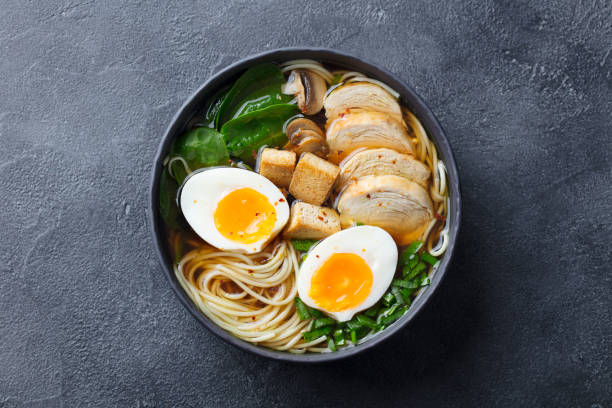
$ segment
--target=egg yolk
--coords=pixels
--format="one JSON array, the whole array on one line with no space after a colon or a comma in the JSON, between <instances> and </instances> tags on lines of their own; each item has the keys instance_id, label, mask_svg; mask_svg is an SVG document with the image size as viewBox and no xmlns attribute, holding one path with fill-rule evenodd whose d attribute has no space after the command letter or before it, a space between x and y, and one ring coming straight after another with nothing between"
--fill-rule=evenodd
<instances>
[{"instance_id":1,"label":"egg yolk","mask_svg":"<svg viewBox=\"0 0 612 408\"><path fill-rule=\"evenodd\" d=\"M308 294L318 306L329 312L340 312L360 305L368 296L372 287L373 277L371 269L362 257L352 253L334 253L315 271L311 279L311 286Z\"/></svg>"},{"instance_id":2,"label":"egg yolk","mask_svg":"<svg viewBox=\"0 0 612 408\"><path fill-rule=\"evenodd\" d=\"M266 196L251 188L240 188L229 193L219 201L214 213L214 222L217 230L225 237L232 241L246 244L250 244L261 240L267 237L271 234L277 218L275 209Z\"/></svg>"}]
</instances>

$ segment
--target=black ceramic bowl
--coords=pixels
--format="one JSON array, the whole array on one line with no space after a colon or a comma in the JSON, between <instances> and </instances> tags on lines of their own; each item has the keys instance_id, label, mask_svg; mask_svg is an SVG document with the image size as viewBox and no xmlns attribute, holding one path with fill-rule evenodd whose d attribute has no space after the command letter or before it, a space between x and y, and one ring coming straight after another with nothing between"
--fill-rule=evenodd
<instances>
[{"instance_id":1,"label":"black ceramic bowl","mask_svg":"<svg viewBox=\"0 0 612 408\"><path fill-rule=\"evenodd\" d=\"M202 325L230 344L258 355L278 360L309 363L337 360L358 354L379 344L407 326L412 319L420 312L439 286L449 266L453 254L459 227L461 211L458 175L451 148L440 125L431 111L417 94L393 74L360 58L333 50L317 48L285 48L269 51L242 59L214 75L190 97L173 118L161 141L153 167L150 192L149 222L157 252L159 256L163 270L175 293L183 304ZM197 309L182 289L175 276L172 267L172 260L164 233L164 226L159 211L159 182L164 160L174 139L185 131L194 116L202 110L205 103L221 87L232 82L249 67L264 62L275 62L280 63L294 59L312 59L335 66L357 71L382 81L400 93L402 102L418 117L437 147L439 154L447 167L450 191L450 217L449 246L442 258L441 263L431 280L430 286L415 300L407 313L394 324L362 344L330 353L293 354L286 352L279 352L251 344L235 337L214 324Z\"/></svg>"}]
</instances>

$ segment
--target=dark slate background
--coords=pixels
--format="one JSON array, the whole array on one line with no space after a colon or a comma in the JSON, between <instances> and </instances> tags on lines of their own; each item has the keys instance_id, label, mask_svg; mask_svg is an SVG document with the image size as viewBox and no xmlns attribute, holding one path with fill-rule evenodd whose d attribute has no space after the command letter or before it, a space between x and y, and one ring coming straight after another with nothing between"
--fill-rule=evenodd
<instances>
[{"instance_id":1,"label":"dark slate background","mask_svg":"<svg viewBox=\"0 0 612 408\"><path fill-rule=\"evenodd\" d=\"M612 135L612 4L608 1L465 2L418 0L410 3L373 1L271 2L103 2L3 0L0 13L0 407L78 407L327 406L512 407L525 406L602 408L612 406L611 341ZM228 346L202 328L176 300L158 265L146 220L147 195L152 159L163 131L184 100L214 72L241 57L277 47L300 45L325 46L356 54L394 71L423 96L443 124L456 154L463 189L464 217L454 265L433 301L408 329L375 351L345 362L315 366L298 366L264 360Z\"/></svg>"}]
</instances>

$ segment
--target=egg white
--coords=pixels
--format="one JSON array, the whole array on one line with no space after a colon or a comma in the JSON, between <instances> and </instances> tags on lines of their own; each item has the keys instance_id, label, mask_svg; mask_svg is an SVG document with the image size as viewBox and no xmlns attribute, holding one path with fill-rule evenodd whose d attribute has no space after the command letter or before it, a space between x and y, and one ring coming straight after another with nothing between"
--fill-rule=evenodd
<instances>
[{"instance_id":1,"label":"egg white","mask_svg":"<svg viewBox=\"0 0 612 408\"><path fill-rule=\"evenodd\" d=\"M326 238L313 247L300 267L297 279L297 286L300 299L308 306L322 311L341 322L350 320L355 314L372 306L382 297L391 283L396 270L398 255L397 247L392 237L381 228L373 226L357 226L337 232ZM339 312L331 312L319 307L309 295L311 284L312 276L333 253L350 253L358 255L365 261L372 271L373 277L372 287L368 296L359 306Z\"/></svg>"},{"instance_id":2,"label":"egg white","mask_svg":"<svg viewBox=\"0 0 612 408\"><path fill-rule=\"evenodd\" d=\"M203 239L211 245L219 249L250 254L259 252L279 233L287 222L289 217L289 207L282 192L268 179L254 172L245 169L225 167L216 167L193 173L186 179L181 188L179 200L180 207L185 218L194 231ZM276 211L276 221L270 234L266 237L254 243L246 244L233 241L222 235L217 229L214 222L214 214L219 201L228 194L239 188L251 188L264 195Z\"/></svg>"}]
</instances>

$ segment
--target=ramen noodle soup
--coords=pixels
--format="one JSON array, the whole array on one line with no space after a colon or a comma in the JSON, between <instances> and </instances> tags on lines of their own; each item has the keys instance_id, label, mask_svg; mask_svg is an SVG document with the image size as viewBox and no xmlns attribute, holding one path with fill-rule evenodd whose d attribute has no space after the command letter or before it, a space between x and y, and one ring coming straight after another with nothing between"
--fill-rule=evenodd
<instances>
[{"instance_id":1,"label":"ramen noodle soup","mask_svg":"<svg viewBox=\"0 0 612 408\"><path fill-rule=\"evenodd\" d=\"M251 67L233 83L218 91L190 124L189 130L175 139L165 161L160 183L160 212L164 220L168 245L175 259L173 272L190 299L207 318L239 339L264 347L295 353L331 352L360 344L395 323L410 307L414 300L426 287L448 245L449 203L446 168L418 118L403 105L398 93L387 85L357 72L335 69L312 60L295 60L280 64L262 64Z\"/></svg>"}]
</instances>

